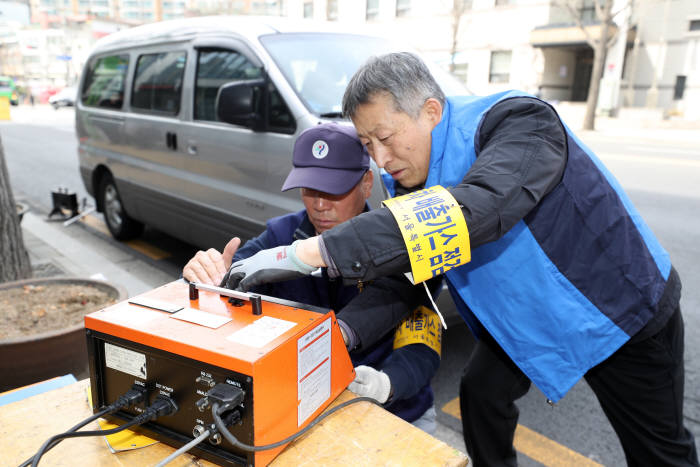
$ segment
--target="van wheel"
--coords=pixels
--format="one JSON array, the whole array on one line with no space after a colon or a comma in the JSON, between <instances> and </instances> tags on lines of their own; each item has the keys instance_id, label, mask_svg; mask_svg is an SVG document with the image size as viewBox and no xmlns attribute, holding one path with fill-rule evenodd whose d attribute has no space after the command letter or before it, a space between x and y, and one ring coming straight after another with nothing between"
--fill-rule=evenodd
<instances>
[{"instance_id":1,"label":"van wheel","mask_svg":"<svg viewBox=\"0 0 700 467\"><path fill-rule=\"evenodd\" d=\"M100 194L102 201L104 218L108 228L113 237L119 240L128 240L137 237L142 233L144 226L142 223L128 216L123 207L122 202L115 183L112 177L108 175L103 177L100 186Z\"/></svg>"}]
</instances>

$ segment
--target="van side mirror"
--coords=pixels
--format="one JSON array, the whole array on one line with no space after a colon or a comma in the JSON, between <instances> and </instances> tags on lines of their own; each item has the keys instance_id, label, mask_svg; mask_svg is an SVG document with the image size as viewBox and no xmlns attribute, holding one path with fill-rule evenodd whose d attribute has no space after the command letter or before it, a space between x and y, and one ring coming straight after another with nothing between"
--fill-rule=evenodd
<instances>
[{"instance_id":1,"label":"van side mirror","mask_svg":"<svg viewBox=\"0 0 700 467\"><path fill-rule=\"evenodd\" d=\"M266 84L265 79L256 79L252 80L240 81L224 84L219 88L216 99L216 110L218 118L222 121L233 124L248 127L256 131L263 130L264 122L260 112L262 99Z\"/></svg>"}]
</instances>

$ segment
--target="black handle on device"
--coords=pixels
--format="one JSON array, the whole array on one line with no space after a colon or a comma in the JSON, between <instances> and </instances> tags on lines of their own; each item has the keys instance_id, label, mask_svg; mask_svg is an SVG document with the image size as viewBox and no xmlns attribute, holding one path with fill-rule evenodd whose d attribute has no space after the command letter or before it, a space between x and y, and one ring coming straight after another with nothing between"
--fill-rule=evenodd
<instances>
[{"instance_id":1,"label":"black handle on device","mask_svg":"<svg viewBox=\"0 0 700 467\"><path fill-rule=\"evenodd\" d=\"M222 296L230 297L239 300L251 301L252 313L255 315L262 315L262 301L260 295L247 293L195 282L189 282L189 296L190 300L199 300L199 290L214 292Z\"/></svg>"}]
</instances>

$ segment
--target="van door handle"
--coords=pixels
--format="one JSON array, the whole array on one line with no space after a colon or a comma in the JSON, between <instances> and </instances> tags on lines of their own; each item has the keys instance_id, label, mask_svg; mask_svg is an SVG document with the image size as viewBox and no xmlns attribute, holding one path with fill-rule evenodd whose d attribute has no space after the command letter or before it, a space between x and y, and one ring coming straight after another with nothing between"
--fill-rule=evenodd
<instances>
[{"instance_id":1,"label":"van door handle","mask_svg":"<svg viewBox=\"0 0 700 467\"><path fill-rule=\"evenodd\" d=\"M191 155L197 155L197 150L196 141L192 140L190 140L189 142L188 140L187 152Z\"/></svg>"},{"instance_id":2,"label":"van door handle","mask_svg":"<svg viewBox=\"0 0 700 467\"><path fill-rule=\"evenodd\" d=\"M171 132L166 132L166 146L171 149L173 150L177 150L177 136L175 133Z\"/></svg>"}]
</instances>

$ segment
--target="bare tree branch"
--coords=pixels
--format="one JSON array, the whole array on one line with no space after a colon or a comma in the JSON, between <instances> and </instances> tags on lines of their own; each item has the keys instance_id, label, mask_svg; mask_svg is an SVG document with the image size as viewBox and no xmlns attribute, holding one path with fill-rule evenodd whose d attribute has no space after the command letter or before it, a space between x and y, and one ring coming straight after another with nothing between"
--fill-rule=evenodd
<instances>
[{"instance_id":1,"label":"bare tree branch","mask_svg":"<svg viewBox=\"0 0 700 467\"><path fill-rule=\"evenodd\" d=\"M600 19L604 16L603 10L603 6L600 2L601 0L595 0L594 1L594 6L596 14L596 17ZM602 0L603 1L607 2L613 0Z\"/></svg>"},{"instance_id":2,"label":"bare tree branch","mask_svg":"<svg viewBox=\"0 0 700 467\"><path fill-rule=\"evenodd\" d=\"M619 34L619 30L616 29L615 31L606 43L606 49L610 49L616 41Z\"/></svg>"},{"instance_id":3,"label":"bare tree branch","mask_svg":"<svg viewBox=\"0 0 700 467\"><path fill-rule=\"evenodd\" d=\"M578 10L574 7L571 0L564 0L562 1L556 1L555 4L556 5L566 9L576 24L582 31L585 37L587 43L593 48L595 48L598 41L591 37L588 31L587 31L580 18Z\"/></svg>"},{"instance_id":4,"label":"bare tree branch","mask_svg":"<svg viewBox=\"0 0 700 467\"><path fill-rule=\"evenodd\" d=\"M628 1L619 9L611 14L611 19L615 18L616 16L626 10L630 4L630 2Z\"/></svg>"},{"instance_id":5,"label":"bare tree branch","mask_svg":"<svg viewBox=\"0 0 700 467\"><path fill-rule=\"evenodd\" d=\"M451 55L450 68L450 72L454 72L455 68L455 58L457 51L459 27L464 13L471 4L471 0L453 0L451 12L452 18L452 41L450 55Z\"/></svg>"}]
</instances>

